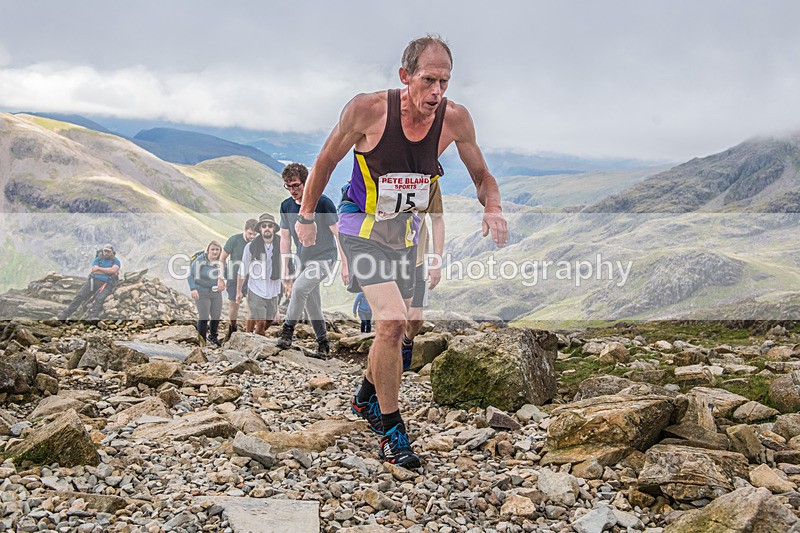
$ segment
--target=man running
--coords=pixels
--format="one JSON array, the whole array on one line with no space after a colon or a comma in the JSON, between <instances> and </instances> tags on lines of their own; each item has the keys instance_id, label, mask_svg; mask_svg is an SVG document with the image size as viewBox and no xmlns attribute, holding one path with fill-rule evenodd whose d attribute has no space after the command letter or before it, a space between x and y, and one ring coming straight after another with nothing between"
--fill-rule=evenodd
<instances>
[{"instance_id":1,"label":"man running","mask_svg":"<svg viewBox=\"0 0 800 533\"><path fill-rule=\"evenodd\" d=\"M403 371L410 370L413 354L414 339L421 329L424 322L424 308L427 307L429 290L433 290L441 279L440 263L443 256L443 248L445 236L445 225L443 213L443 203L440 185L438 180L431 185L429 205L427 211L420 211L421 221L417 247L415 273L415 286L413 296L409 307L407 320L402 341L402 351ZM425 255L429 253L429 244L432 240L434 257L439 258L435 266L427 267ZM427 223L429 215L432 237L429 241Z\"/></svg>"},{"instance_id":2,"label":"man running","mask_svg":"<svg viewBox=\"0 0 800 533\"><path fill-rule=\"evenodd\" d=\"M231 236L225 243L220 259L223 264L227 262L226 267L221 273L224 277L223 281L227 290L227 295L229 303L229 328L225 340L229 339L233 332L237 331L237 323L241 304L237 300L237 281L245 247L250 242L258 235L258 221L254 219L249 219L245 222L244 231ZM243 287L243 294L247 295L247 288ZM252 331L251 327L246 327L246 331Z\"/></svg>"},{"instance_id":3,"label":"man running","mask_svg":"<svg viewBox=\"0 0 800 533\"><path fill-rule=\"evenodd\" d=\"M353 402L353 411L368 420L372 430L381 435L379 457L391 463L409 468L420 467L420 459L413 451L399 410L398 397L402 370L401 343L407 316L407 305L413 293L416 236L419 220L413 211L426 209L429 203L430 183L442 175L437 158L453 141L477 188L478 201L485 207L482 223L484 236L490 233L495 245L502 246L507 242L508 228L502 212L498 185L488 169L476 140L474 125L466 108L444 99L452 68L452 56L448 45L437 36L427 36L410 42L404 51L399 74L404 89L357 95L346 105L337 124L326 141L307 181L296 227L300 243L307 247L315 243L317 231L314 209L337 163L354 147L354 170L340 212L339 230L342 248L348 262L351 293L363 290L372 308L376 321L376 336L370 350L366 374Z\"/></svg>"},{"instance_id":4,"label":"man running","mask_svg":"<svg viewBox=\"0 0 800 533\"><path fill-rule=\"evenodd\" d=\"M305 308L315 333L317 344L317 357L328 358L330 350L325 321L322 309L320 284L332 274L337 256L338 216L335 204L325 194L319 195L314 209L319 229L314 246L303 246L297 238L295 227L309 170L303 164L291 163L284 168L282 175L284 186L290 193L290 197L283 201L280 207L281 249L284 259L284 283L285 293L290 299L280 339L277 344L282 349L291 348L294 329ZM293 276L289 275L289 265L292 243L296 246L299 269Z\"/></svg>"}]
</instances>

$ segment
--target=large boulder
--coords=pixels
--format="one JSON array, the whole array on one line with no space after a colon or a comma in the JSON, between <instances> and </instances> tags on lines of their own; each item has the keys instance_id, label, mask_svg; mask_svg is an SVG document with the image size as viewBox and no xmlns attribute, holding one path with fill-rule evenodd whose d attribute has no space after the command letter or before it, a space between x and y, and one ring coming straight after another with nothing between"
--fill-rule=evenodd
<instances>
[{"instance_id":1,"label":"large boulder","mask_svg":"<svg viewBox=\"0 0 800 533\"><path fill-rule=\"evenodd\" d=\"M551 413L551 420L548 430L547 447L552 450L587 444L603 444L625 446L643 451L656 442L662 429L668 425L675 410L675 400L669 397L659 396L638 396L621 393L617 395L607 395L560 406Z\"/></svg>"},{"instance_id":2,"label":"large boulder","mask_svg":"<svg viewBox=\"0 0 800 533\"><path fill-rule=\"evenodd\" d=\"M126 425L143 417L167 418L171 418L167 405L159 397L148 397L143 401L126 409L119 412L112 417L109 421L119 425Z\"/></svg>"},{"instance_id":3,"label":"large boulder","mask_svg":"<svg viewBox=\"0 0 800 533\"><path fill-rule=\"evenodd\" d=\"M578 401L593 398L600 396L617 394L624 389L633 385L635 383L628 379L610 375L588 377L579 384L578 389L573 401Z\"/></svg>"},{"instance_id":4,"label":"large boulder","mask_svg":"<svg viewBox=\"0 0 800 533\"><path fill-rule=\"evenodd\" d=\"M302 430L293 432L279 431L275 432L269 431L256 432L252 435L268 443L277 454L295 448L307 452L321 452L334 444L339 437L347 435L352 431L362 431L366 426L364 421L351 422L347 420L325 419L314 423Z\"/></svg>"},{"instance_id":5,"label":"large boulder","mask_svg":"<svg viewBox=\"0 0 800 533\"><path fill-rule=\"evenodd\" d=\"M450 343L447 350L434 360L431 371L431 383L434 401L443 405L451 405L461 408L494 406L507 412L514 412L526 404L540 405L555 397L557 386L554 365L557 353L557 337L548 331L515 328L481 335L456 337Z\"/></svg>"},{"instance_id":6,"label":"large boulder","mask_svg":"<svg viewBox=\"0 0 800 533\"><path fill-rule=\"evenodd\" d=\"M783 413L792 413L800 411L800 370L796 370L788 374L779 377L772 382L770 386L770 397L775 407Z\"/></svg>"},{"instance_id":7,"label":"large boulder","mask_svg":"<svg viewBox=\"0 0 800 533\"><path fill-rule=\"evenodd\" d=\"M217 437L232 437L236 434L237 430L228 420L221 415L211 411L202 411L189 413L178 419L164 423L156 423L140 425L134 432L133 437L145 439L152 438L165 438L181 440L193 437L205 436L210 438Z\"/></svg>"},{"instance_id":8,"label":"large boulder","mask_svg":"<svg viewBox=\"0 0 800 533\"><path fill-rule=\"evenodd\" d=\"M734 490L737 478L749 480L748 460L741 454L736 452L713 450L684 446L659 444L646 451L645 464L639 475L638 481L641 486L646 487L658 486L662 493L676 500L691 501L707 498L715 498Z\"/></svg>"},{"instance_id":9,"label":"large boulder","mask_svg":"<svg viewBox=\"0 0 800 533\"><path fill-rule=\"evenodd\" d=\"M124 371L134 366L148 363L149 359L147 355L131 348L113 344L107 339L90 339L85 350L75 366L77 368L95 368L99 366L107 370Z\"/></svg>"},{"instance_id":10,"label":"large boulder","mask_svg":"<svg viewBox=\"0 0 800 533\"><path fill-rule=\"evenodd\" d=\"M179 385L183 385L183 376L181 370L181 364L177 362L156 361L131 367L126 373L126 386L133 386L143 384L155 388L167 382Z\"/></svg>"},{"instance_id":11,"label":"large boulder","mask_svg":"<svg viewBox=\"0 0 800 533\"><path fill-rule=\"evenodd\" d=\"M135 339L150 342L184 342L196 344L200 344L200 338L195 327L190 325L177 325L168 327L152 332L139 335Z\"/></svg>"},{"instance_id":12,"label":"large boulder","mask_svg":"<svg viewBox=\"0 0 800 533\"><path fill-rule=\"evenodd\" d=\"M743 487L718 498L703 508L686 512L664 529L664 533L784 533L790 531L799 519L773 495L766 488Z\"/></svg>"},{"instance_id":13,"label":"large boulder","mask_svg":"<svg viewBox=\"0 0 800 533\"><path fill-rule=\"evenodd\" d=\"M71 467L79 465L96 465L101 461L94 444L75 410L70 409L51 422L37 429L29 435L20 443L14 445L9 449L5 451L4 456L12 459L17 466L25 461L29 461L35 464L48 464L57 463L63 467Z\"/></svg>"},{"instance_id":14,"label":"large boulder","mask_svg":"<svg viewBox=\"0 0 800 533\"><path fill-rule=\"evenodd\" d=\"M800 435L800 413L791 413L778 416L773 426L773 431L788 441L796 436Z\"/></svg>"},{"instance_id":15,"label":"large boulder","mask_svg":"<svg viewBox=\"0 0 800 533\"><path fill-rule=\"evenodd\" d=\"M252 333L234 332L224 346L226 349L248 354L259 359L263 359L269 356L275 355L281 351L276 345L276 340Z\"/></svg>"},{"instance_id":16,"label":"large boulder","mask_svg":"<svg viewBox=\"0 0 800 533\"><path fill-rule=\"evenodd\" d=\"M70 409L78 411L84 408L85 402L78 399L56 395L43 398L39 402L34 410L29 416L29 420L36 420L42 418L50 417L54 415L62 413Z\"/></svg>"},{"instance_id":17,"label":"large boulder","mask_svg":"<svg viewBox=\"0 0 800 533\"><path fill-rule=\"evenodd\" d=\"M445 333L429 333L417 336L414 340L414 345L412 355L411 370L418 371L426 365L430 363L446 349L449 341L450 335Z\"/></svg>"},{"instance_id":18,"label":"large boulder","mask_svg":"<svg viewBox=\"0 0 800 533\"><path fill-rule=\"evenodd\" d=\"M694 387L686 396L695 396L700 395L708 397L713 416L720 418L726 418L730 416L736 408L750 401L747 397L741 396L723 389L704 387Z\"/></svg>"},{"instance_id":19,"label":"large boulder","mask_svg":"<svg viewBox=\"0 0 800 533\"><path fill-rule=\"evenodd\" d=\"M10 354L6 353L0 358L0 392L15 393L29 393L35 386L35 380L38 370L36 358L34 354L26 351Z\"/></svg>"},{"instance_id":20,"label":"large boulder","mask_svg":"<svg viewBox=\"0 0 800 533\"><path fill-rule=\"evenodd\" d=\"M239 430L246 434L249 434L261 431L268 431L269 428L263 418L262 418L254 411L250 409L246 409L242 410L238 410L230 413L223 413L223 416L234 426Z\"/></svg>"}]
</instances>

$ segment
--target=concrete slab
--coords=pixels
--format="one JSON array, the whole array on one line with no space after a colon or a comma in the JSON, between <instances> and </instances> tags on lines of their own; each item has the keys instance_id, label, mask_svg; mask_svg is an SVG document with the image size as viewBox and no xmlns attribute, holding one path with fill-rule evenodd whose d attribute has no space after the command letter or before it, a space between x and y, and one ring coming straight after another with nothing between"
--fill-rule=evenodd
<instances>
[{"instance_id":1,"label":"concrete slab","mask_svg":"<svg viewBox=\"0 0 800 533\"><path fill-rule=\"evenodd\" d=\"M282 499L219 496L206 496L195 499L202 501L211 501L222 507L231 527L235 533L318 533L320 529L319 516L319 503L315 501L302 501Z\"/></svg>"}]
</instances>

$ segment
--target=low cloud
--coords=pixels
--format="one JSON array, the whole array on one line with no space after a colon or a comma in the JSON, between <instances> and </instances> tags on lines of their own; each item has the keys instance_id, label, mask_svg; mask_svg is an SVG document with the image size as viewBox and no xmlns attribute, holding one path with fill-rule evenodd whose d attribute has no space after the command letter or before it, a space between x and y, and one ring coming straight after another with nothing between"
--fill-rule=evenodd
<instances>
[{"instance_id":1,"label":"low cloud","mask_svg":"<svg viewBox=\"0 0 800 533\"><path fill-rule=\"evenodd\" d=\"M0 106L9 109L57 112L165 120L178 123L218 126L238 126L252 129L308 132L333 127L343 105L359 91L371 86L376 90L391 84L387 76L368 72L348 73L338 67L335 72L316 69L286 72L259 73L228 67L209 68L200 72L162 73L152 71L143 66L103 71L91 67L53 64L37 64L22 68L0 68ZM345 80L358 80L357 84Z\"/></svg>"}]
</instances>

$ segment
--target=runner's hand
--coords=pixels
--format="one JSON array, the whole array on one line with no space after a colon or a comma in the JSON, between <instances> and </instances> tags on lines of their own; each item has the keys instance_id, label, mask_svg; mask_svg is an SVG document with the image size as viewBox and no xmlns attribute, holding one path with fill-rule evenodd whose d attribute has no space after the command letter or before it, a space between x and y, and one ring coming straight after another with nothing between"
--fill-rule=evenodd
<instances>
[{"instance_id":1,"label":"runner's hand","mask_svg":"<svg viewBox=\"0 0 800 533\"><path fill-rule=\"evenodd\" d=\"M237 304L241 304L241 303L243 299L243 294L242 292L237 290L236 296L236 300Z\"/></svg>"},{"instance_id":2,"label":"runner's hand","mask_svg":"<svg viewBox=\"0 0 800 533\"><path fill-rule=\"evenodd\" d=\"M499 247L507 244L508 236L508 225L506 220L501 211L494 209L493 210L484 212L482 223L482 233L484 237L491 233L491 237L494 243Z\"/></svg>"},{"instance_id":3,"label":"runner's hand","mask_svg":"<svg viewBox=\"0 0 800 533\"><path fill-rule=\"evenodd\" d=\"M225 291L226 285L225 281L223 279L219 279L218 281L217 288L218 286L218 291L221 292Z\"/></svg>"},{"instance_id":4,"label":"runner's hand","mask_svg":"<svg viewBox=\"0 0 800 533\"><path fill-rule=\"evenodd\" d=\"M296 233L301 244L306 247L312 246L315 244L316 240L317 227L315 222L308 224L301 224L297 221L295 227Z\"/></svg>"},{"instance_id":5,"label":"runner's hand","mask_svg":"<svg viewBox=\"0 0 800 533\"><path fill-rule=\"evenodd\" d=\"M438 284L441 280L441 268L430 268L428 271L430 281L429 282L429 287L432 291Z\"/></svg>"},{"instance_id":6,"label":"runner's hand","mask_svg":"<svg viewBox=\"0 0 800 533\"><path fill-rule=\"evenodd\" d=\"M341 278L345 286L348 286L349 282L349 272L346 263L342 263L341 276Z\"/></svg>"},{"instance_id":7,"label":"runner's hand","mask_svg":"<svg viewBox=\"0 0 800 533\"><path fill-rule=\"evenodd\" d=\"M192 289L191 294L192 299L197 300L199 299L199 294L197 290L193 290Z\"/></svg>"}]
</instances>

